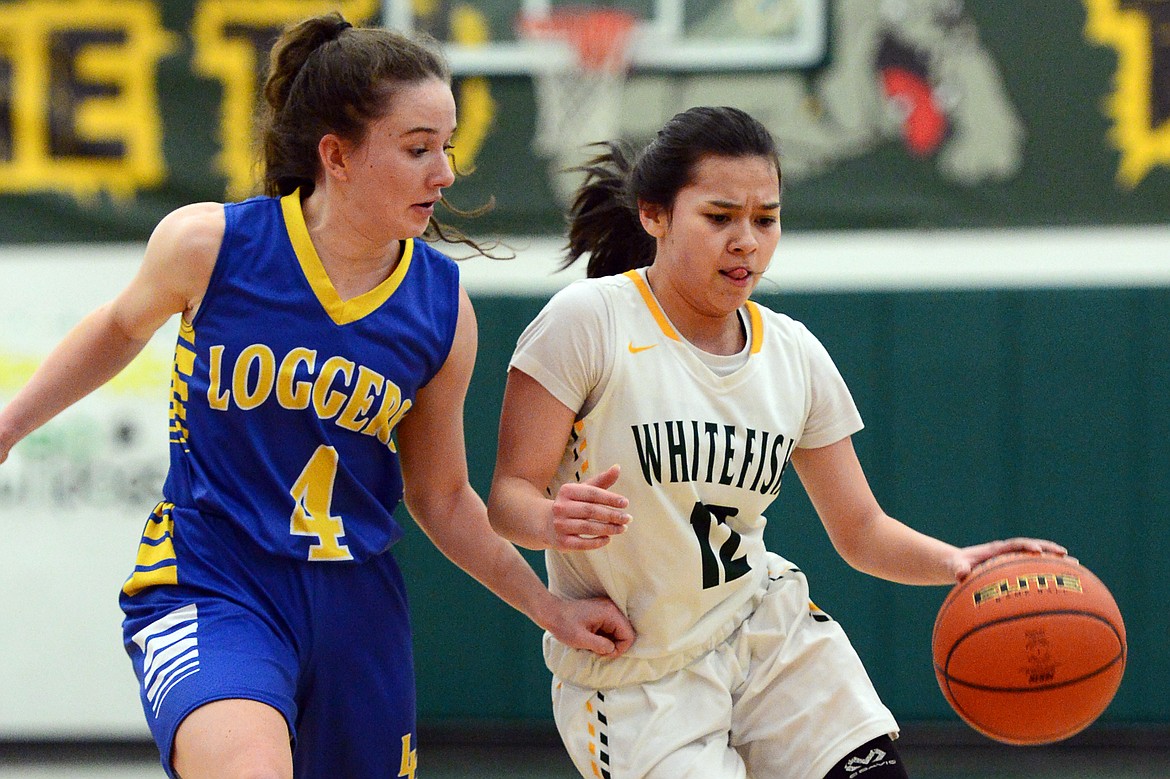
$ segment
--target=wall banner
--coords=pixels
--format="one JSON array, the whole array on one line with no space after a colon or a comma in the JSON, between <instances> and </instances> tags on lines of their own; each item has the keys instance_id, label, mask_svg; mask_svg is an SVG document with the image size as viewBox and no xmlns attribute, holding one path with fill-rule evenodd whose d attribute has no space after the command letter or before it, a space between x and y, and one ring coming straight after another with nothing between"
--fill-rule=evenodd
<instances>
[{"instance_id":1,"label":"wall banner","mask_svg":"<svg viewBox=\"0 0 1170 779\"><path fill-rule=\"evenodd\" d=\"M586 4L547 0L256 0L5 0L0 3L0 242L142 240L165 213L187 201L241 199L254 191L252 120L268 49L284 24L335 7L356 23L424 30L444 42L454 69L460 121L455 158L467 176L448 192L454 204L467 208L495 199L495 211L463 228L476 233L555 233L577 180L561 171L583 159L588 142L616 138L643 144L673 114L695 104L731 104L755 113L780 140L784 160L786 227L804 228L1057 226L1170 222L1170 12L1156 0L1084 0L1080 3L962 3L957 0L639 0Z\"/></svg>"}]
</instances>

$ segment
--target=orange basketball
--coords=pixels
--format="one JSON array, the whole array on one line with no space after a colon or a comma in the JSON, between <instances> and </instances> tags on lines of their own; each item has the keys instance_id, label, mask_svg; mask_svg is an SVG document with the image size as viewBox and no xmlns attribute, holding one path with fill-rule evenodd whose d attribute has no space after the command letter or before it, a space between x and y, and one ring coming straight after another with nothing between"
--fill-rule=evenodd
<instances>
[{"instance_id":1,"label":"orange basketball","mask_svg":"<svg viewBox=\"0 0 1170 779\"><path fill-rule=\"evenodd\" d=\"M976 730L995 740L1018 745L1045 744L1065 739L1088 727L1107 707L1120 685L1126 662L1126 636L1121 614L1110 592L1094 574L1078 563L1058 556L1017 553L996 557L980 565L948 594L936 618L932 641L934 668L943 694L959 716Z\"/></svg>"}]
</instances>

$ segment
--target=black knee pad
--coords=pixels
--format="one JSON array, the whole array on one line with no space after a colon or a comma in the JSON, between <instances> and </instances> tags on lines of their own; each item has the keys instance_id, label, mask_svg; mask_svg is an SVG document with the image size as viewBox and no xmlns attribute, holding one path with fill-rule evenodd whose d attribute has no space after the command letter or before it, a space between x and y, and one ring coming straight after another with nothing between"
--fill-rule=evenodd
<instances>
[{"instance_id":1,"label":"black knee pad","mask_svg":"<svg viewBox=\"0 0 1170 779\"><path fill-rule=\"evenodd\" d=\"M830 771L826 774L825 779L908 779L908 774L890 736L880 736L858 747L848 754Z\"/></svg>"}]
</instances>

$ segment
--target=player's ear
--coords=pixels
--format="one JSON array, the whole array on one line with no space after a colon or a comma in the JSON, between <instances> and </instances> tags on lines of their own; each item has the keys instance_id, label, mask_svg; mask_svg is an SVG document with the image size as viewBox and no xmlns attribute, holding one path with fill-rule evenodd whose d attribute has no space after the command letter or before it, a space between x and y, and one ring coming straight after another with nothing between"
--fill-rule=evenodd
<instances>
[{"instance_id":1,"label":"player's ear","mask_svg":"<svg viewBox=\"0 0 1170 779\"><path fill-rule=\"evenodd\" d=\"M645 231L655 238L664 238L668 224L668 211L662 205L639 200L638 205L639 219Z\"/></svg>"},{"instance_id":2,"label":"player's ear","mask_svg":"<svg viewBox=\"0 0 1170 779\"><path fill-rule=\"evenodd\" d=\"M318 152L323 172L340 180L347 180L349 176L349 168L351 145L348 141L333 133L323 135L318 144Z\"/></svg>"}]
</instances>

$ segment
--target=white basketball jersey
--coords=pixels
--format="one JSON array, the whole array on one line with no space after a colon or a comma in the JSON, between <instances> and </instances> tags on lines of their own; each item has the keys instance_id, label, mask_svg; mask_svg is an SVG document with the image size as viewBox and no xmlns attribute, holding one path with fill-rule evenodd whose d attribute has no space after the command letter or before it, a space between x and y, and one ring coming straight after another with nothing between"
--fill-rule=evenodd
<instances>
[{"instance_id":1,"label":"white basketball jersey","mask_svg":"<svg viewBox=\"0 0 1170 779\"><path fill-rule=\"evenodd\" d=\"M608 352L613 355L612 371L596 406L575 424L551 493L563 483L582 480L619 462L623 471L613 490L629 498L632 523L601 549L585 552L547 552L550 590L565 597L609 596L630 618L638 637L627 655L614 661L569 648L546 635L546 658L557 677L598 689L645 681L680 667L726 638L750 612L766 586L767 570L763 513L777 494L794 446L827 446L855 432L862 426L851 397L826 352L803 325L750 301L743 312L750 324L749 354L744 364L726 376L716 375L680 336L660 308L642 271L577 283L598 284L608 311Z\"/></svg>"}]
</instances>

